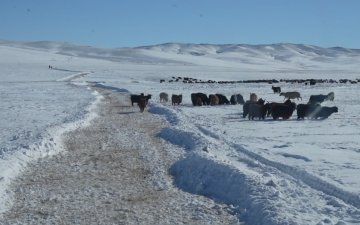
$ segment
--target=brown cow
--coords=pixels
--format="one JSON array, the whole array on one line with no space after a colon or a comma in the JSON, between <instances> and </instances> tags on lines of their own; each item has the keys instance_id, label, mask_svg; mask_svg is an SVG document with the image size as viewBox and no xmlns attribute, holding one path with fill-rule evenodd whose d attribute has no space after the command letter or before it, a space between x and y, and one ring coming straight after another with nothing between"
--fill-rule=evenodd
<instances>
[{"instance_id":1,"label":"brown cow","mask_svg":"<svg viewBox=\"0 0 360 225\"><path fill-rule=\"evenodd\" d=\"M211 106L215 105L219 105L219 97L216 95L210 94L209 97L210 101L210 105L213 105Z\"/></svg>"},{"instance_id":2,"label":"brown cow","mask_svg":"<svg viewBox=\"0 0 360 225\"><path fill-rule=\"evenodd\" d=\"M256 94L254 93L250 93L250 102L257 102L258 100L258 98Z\"/></svg>"}]
</instances>

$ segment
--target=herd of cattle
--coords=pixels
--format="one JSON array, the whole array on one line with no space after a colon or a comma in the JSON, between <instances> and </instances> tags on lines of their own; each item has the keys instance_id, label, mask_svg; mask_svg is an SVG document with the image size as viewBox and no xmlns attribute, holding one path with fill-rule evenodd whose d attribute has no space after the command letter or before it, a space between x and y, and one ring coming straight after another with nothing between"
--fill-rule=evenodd
<instances>
[{"instance_id":1,"label":"herd of cattle","mask_svg":"<svg viewBox=\"0 0 360 225\"><path fill-rule=\"evenodd\" d=\"M356 84L360 83L360 79L341 79L337 80L331 79L279 79L281 80L273 79L264 79L250 80L228 81L203 80L198 79L189 77L183 77L179 76L177 77L173 76L172 78L167 81L167 82L171 83L176 82L180 82L192 84L193 83L199 83L203 84L206 83L211 84L215 83L220 84L224 84L245 83L266 83L270 84L283 82L286 83L290 83L294 84L295 83L308 85L312 85L324 83L330 83L351 84ZM166 80L161 78L160 83L162 83L166 82Z\"/></svg>"},{"instance_id":2,"label":"herd of cattle","mask_svg":"<svg viewBox=\"0 0 360 225\"><path fill-rule=\"evenodd\" d=\"M221 94L212 94L208 95L204 93L191 93L191 101L193 106L211 105L212 106L216 105L233 104L231 105L239 104L243 105L243 118L248 117L249 120L253 120L257 118L260 120L270 116L275 120L281 118L285 120L290 118L295 110L297 110L297 119L302 119L306 118L315 119L324 119L329 117L333 113L338 112L338 108L335 106L333 107L321 106L321 103L325 101L334 101L335 96L334 92L331 92L326 95L311 95L307 104L296 104L292 99L302 100L301 96L299 92L281 92L281 88L272 86L273 92L285 97L284 98L285 102L265 102L262 98L258 98L255 93L250 93L250 100L244 101L242 94L235 94L230 97L230 100L225 96ZM144 95L143 93L140 95L131 95L131 104L137 103L142 113L152 95ZM171 97L171 101L172 105L178 105L182 103L182 95L177 95L173 94ZM160 98L160 102L169 102L169 95L162 91L159 96Z\"/></svg>"}]
</instances>

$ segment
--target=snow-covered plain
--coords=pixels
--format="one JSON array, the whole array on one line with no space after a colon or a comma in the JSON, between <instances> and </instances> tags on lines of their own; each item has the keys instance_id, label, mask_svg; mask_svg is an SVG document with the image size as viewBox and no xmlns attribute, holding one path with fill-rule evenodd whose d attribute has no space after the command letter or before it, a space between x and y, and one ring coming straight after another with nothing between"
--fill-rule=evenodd
<instances>
[{"instance_id":1,"label":"snow-covered plain","mask_svg":"<svg viewBox=\"0 0 360 225\"><path fill-rule=\"evenodd\" d=\"M299 91L304 99L296 103L306 103L310 95L335 92L335 101L322 104L339 107L339 111L325 120L296 120L296 113L287 121L275 121L269 118L264 121L251 121L242 118L242 105L192 107L189 94L196 92L210 94L221 93L228 96L239 93L247 100L251 91L268 101L282 101L283 97L272 93L271 84L185 84L181 82L159 83L160 79L170 80L173 76L190 77L206 80L289 79L297 78L350 79L354 80L360 78L360 50L337 48L326 49L314 46L286 44L262 45L213 45L167 44L129 49L100 49L63 43L42 42L25 43L2 41L0 45L0 92L2 99L0 103L0 157L0 191L2 203L7 198L6 185L19 171L24 162L61 150L61 142L58 138L62 131L85 124L93 115L90 108L99 97L86 86L90 84L135 93L153 94L147 111L168 120L170 125L158 134L160 138L186 150L186 154L169 169L174 178L174 184L185 191L206 196L231 205L240 220L248 224L360 224L360 147L359 84L319 84L312 86L301 84L279 83L283 91ZM159 103L159 93L164 91L170 94L183 94L183 103L179 106L173 106L169 103ZM6 204L2 204L1 209L6 210Z\"/></svg>"}]
</instances>

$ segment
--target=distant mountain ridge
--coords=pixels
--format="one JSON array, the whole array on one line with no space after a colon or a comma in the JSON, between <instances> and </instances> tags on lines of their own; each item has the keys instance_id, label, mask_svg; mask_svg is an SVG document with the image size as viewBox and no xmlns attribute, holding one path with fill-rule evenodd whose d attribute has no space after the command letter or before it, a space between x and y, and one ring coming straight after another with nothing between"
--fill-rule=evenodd
<instances>
[{"instance_id":1,"label":"distant mountain ridge","mask_svg":"<svg viewBox=\"0 0 360 225\"><path fill-rule=\"evenodd\" d=\"M164 43L164 44L146 46L136 47L135 49L159 50L167 52L174 52L176 49L178 54L189 53L193 52L197 50L199 54L223 53L228 52L239 52L252 50L253 51L260 51L270 53L277 51L296 51L300 53L313 53L318 55L335 56L339 54L353 54L360 55L360 49L354 49L339 47L333 47L327 48L319 47L314 45L296 44L286 43L254 45L244 44L201 44L179 43Z\"/></svg>"},{"instance_id":2,"label":"distant mountain ridge","mask_svg":"<svg viewBox=\"0 0 360 225\"><path fill-rule=\"evenodd\" d=\"M202 44L180 43L168 43L130 48L100 48L63 42L54 42L46 41L28 42L0 41L0 45L7 46L53 52L59 54L74 56L103 59L113 61L154 64L169 63L187 65L193 64L206 65L219 65L227 67L249 67L250 65L269 66L279 69L303 69L342 66L350 65L352 67L360 62L360 49L353 49L338 47L325 48L312 45L284 43L259 45L239 44Z\"/></svg>"}]
</instances>

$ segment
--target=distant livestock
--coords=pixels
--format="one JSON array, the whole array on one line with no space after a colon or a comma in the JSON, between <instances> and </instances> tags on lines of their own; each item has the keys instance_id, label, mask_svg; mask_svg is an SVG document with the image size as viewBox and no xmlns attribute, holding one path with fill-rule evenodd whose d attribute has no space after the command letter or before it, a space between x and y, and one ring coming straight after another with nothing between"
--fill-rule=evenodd
<instances>
[{"instance_id":1,"label":"distant livestock","mask_svg":"<svg viewBox=\"0 0 360 225\"><path fill-rule=\"evenodd\" d=\"M327 100L333 101L335 96L334 97L334 92L331 92L327 95L311 95L309 99L309 102L308 103L312 104L321 103Z\"/></svg>"},{"instance_id":2,"label":"distant livestock","mask_svg":"<svg viewBox=\"0 0 360 225\"><path fill-rule=\"evenodd\" d=\"M230 104L230 102L227 98L227 97L221 94L216 94L216 95L219 99L219 105L228 104Z\"/></svg>"},{"instance_id":3,"label":"distant livestock","mask_svg":"<svg viewBox=\"0 0 360 225\"><path fill-rule=\"evenodd\" d=\"M209 99L206 94L202 93L192 93L191 95L191 99L193 106L209 105L210 103ZM201 105L200 103L201 101Z\"/></svg>"},{"instance_id":4,"label":"distant livestock","mask_svg":"<svg viewBox=\"0 0 360 225\"><path fill-rule=\"evenodd\" d=\"M254 93L250 93L250 101L253 102L257 102L258 100L258 98L256 94Z\"/></svg>"},{"instance_id":5,"label":"distant livestock","mask_svg":"<svg viewBox=\"0 0 360 225\"><path fill-rule=\"evenodd\" d=\"M145 96L144 95L142 92L140 95L131 95L130 97L132 106L134 106L134 103L138 103L140 98L143 97L145 97L147 103L150 98L151 100L151 96L153 95L149 94Z\"/></svg>"},{"instance_id":6,"label":"distant livestock","mask_svg":"<svg viewBox=\"0 0 360 225\"><path fill-rule=\"evenodd\" d=\"M272 89L274 93L281 93L281 87L278 87L272 86Z\"/></svg>"},{"instance_id":7,"label":"distant livestock","mask_svg":"<svg viewBox=\"0 0 360 225\"><path fill-rule=\"evenodd\" d=\"M172 105L177 105L175 104L179 105L182 101L182 95L174 95L173 93L172 98Z\"/></svg>"},{"instance_id":8,"label":"distant livestock","mask_svg":"<svg viewBox=\"0 0 360 225\"><path fill-rule=\"evenodd\" d=\"M284 100L287 99L294 99L296 98L297 100L301 99L302 101L302 99L299 92L282 92L281 91L280 96L284 96Z\"/></svg>"},{"instance_id":9,"label":"distant livestock","mask_svg":"<svg viewBox=\"0 0 360 225\"><path fill-rule=\"evenodd\" d=\"M210 105L214 106L215 105L219 105L219 97L216 95L210 94L209 97L210 101Z\"/></svg>"},{"instance_id":10,"label":"distant livestock","mask_svg":"<svg viewBox=\"0 0 360 225\"><path fill-rule=\"evenodd\" d=\"M164 92L161 92L160 95L160 102L168 102L168 94Z\"/></svg>"},{"instance_id":11,"label":"distant livestock","mask_svg":"<svg viewBox=\"0 0 360 225\"><path fill-rule=\"evenodd\" d=\"M296 104L288 99L286 102L282 103L278 103L273 105L271 109L271 115L273 118L275 120L279 118L288 119L292 116L293 113L296 108Z\"/></svg>"},{"instance_id":12,"label":"distant livestock","mask_svg":"<svg viewBox=\"0 0 360 225\"><path fill-rule=\"evenodd\" d=\"M231 96L230 101L230 102L232 105L239 104L243 105L245 102L243 96L240 94L235 94Z\"/></svg>"}]
</instances>

